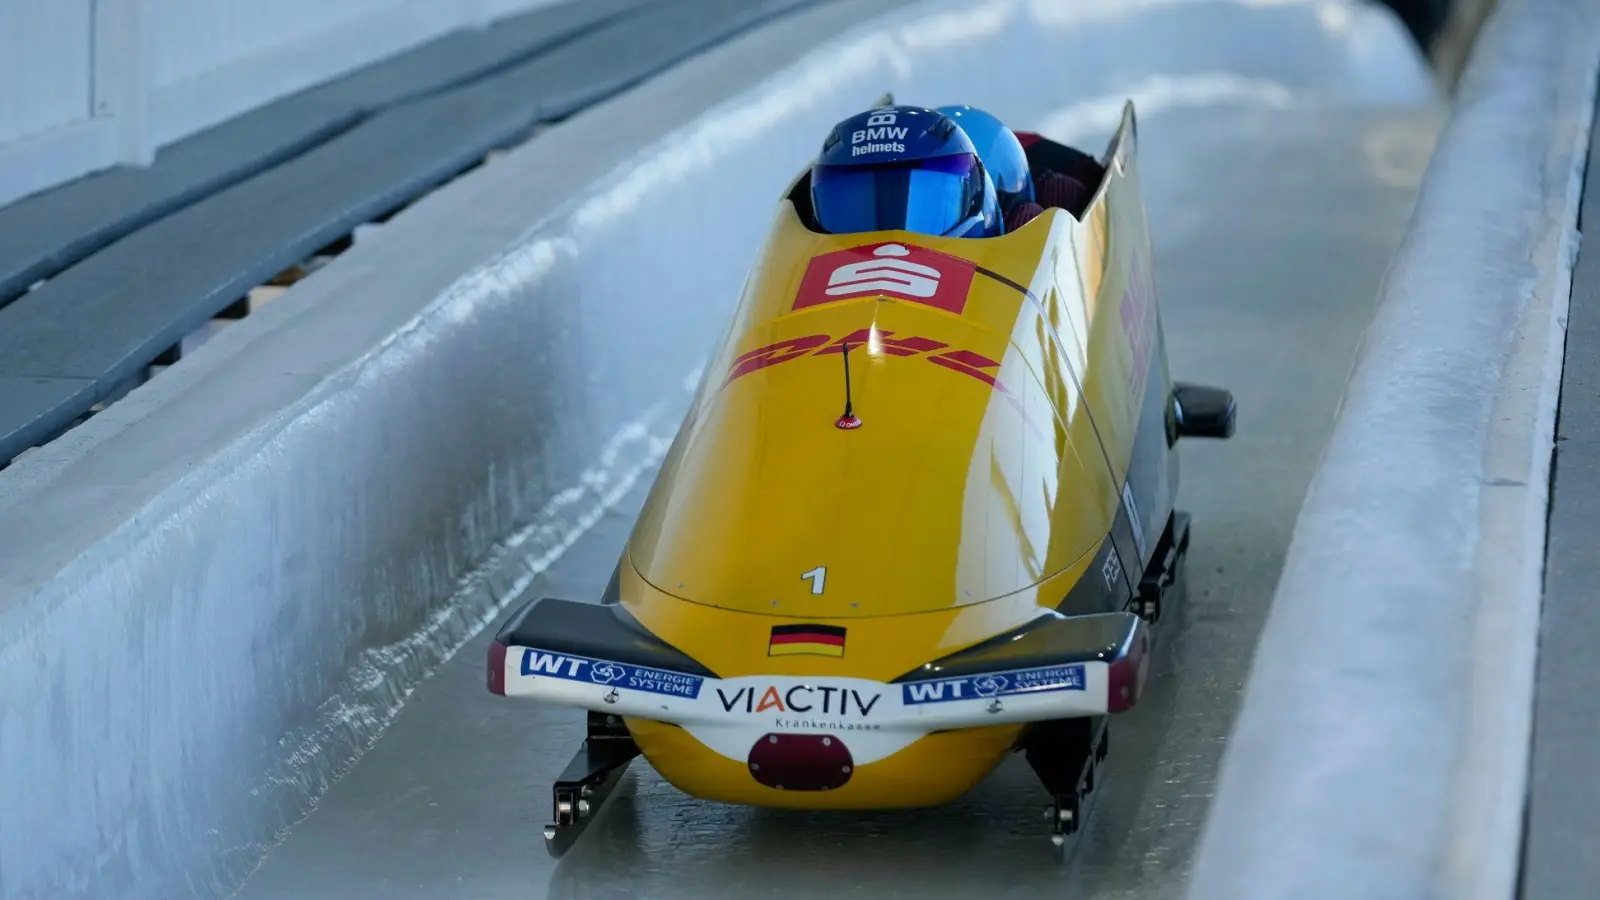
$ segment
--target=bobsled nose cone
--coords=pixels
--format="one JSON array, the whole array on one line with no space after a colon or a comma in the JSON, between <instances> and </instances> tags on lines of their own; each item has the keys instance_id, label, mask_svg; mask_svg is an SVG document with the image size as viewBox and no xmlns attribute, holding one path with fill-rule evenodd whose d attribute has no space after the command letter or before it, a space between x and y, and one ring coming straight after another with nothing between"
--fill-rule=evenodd
<instances>
[{"instance_id":1,"label":"bobsled nose cone","mask_svg":"<svg viewBox=\"0 0 1600 900\"><path fill-rule=\"evenodd\" d=\"M841 787L849 781L854 768L852 755L839 738L827 735L769 734L759 739L751 748L747 764L752 777L760 784L782 790L823 791Z\"/></svg>"}]
</instances>

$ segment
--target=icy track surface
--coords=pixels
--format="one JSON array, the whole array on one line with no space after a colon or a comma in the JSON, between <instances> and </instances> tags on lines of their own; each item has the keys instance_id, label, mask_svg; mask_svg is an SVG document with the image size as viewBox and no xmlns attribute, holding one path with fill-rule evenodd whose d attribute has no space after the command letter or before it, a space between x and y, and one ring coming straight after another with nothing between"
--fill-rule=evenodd
<instances>
[{"instance_id":1,"label":"icy track surface","mask_svg":"<svg viewBox=\"0 0 1600 900\"><path fill-rule=\"evenodd\" d=\"M1251 656L1304 490L1326 440L1339 396L1393 247L1404 227L1442 115L1438 108L1328 106L1254 76L1173 74L1130 59L1127 89L1141 105L1142 166L1157 254L1157 275L1175 377L1230 386L1241 404L1240 434L1230 443L1197 443L1184 449L1181 504L1195 514L1190 603L1169 625L1149 696L1137 710L1115 721L1108 769L1068 865L1053 863L1041 813L1047 799L1020 757L1012 759L968 796L946 808L905 813L809 814L720 806L687 799L638 762L574 851L558 865L544 852L540 831L549 811L548 787L582 740L583 714L493 698L484 688L481 665L492 629L482 632L416 692L379 742L268 857L237 897L359 900L807 897L1084 897L1159 900L1179 897ZM619 501L525 588L529 592L589 599L599 596L653 474L648 468ZM1109 98L1089 97L1041 121L1021 122L1098 152L1111 128ZM674 423L662 421L654 438L669 439Z\"/></svg>"},{"instance_id":2,"label":"icy track surface","mask_svg":"<svg viewBox=\"0 0 1600 900\"><path fill-rule=\"evenodd\" d=\"M1037 897L1040 885L1062 885L1076 897L1177 898L1301 496L1328 433L1334 408L1393 241L1399 238L1438 118L1409 111L1380 113L1235 108L1174 111L1147 121L1143 139L1170 351L1178 377L1231 385L1241 405L1241 431L1231 443L1194 445L1184 452L1182 503L1195 514L1190 607L1177 619L1148 697L1135 712L1115 722L1107 775L1070 866L1052 864L1041 811L1048 800L1018 757L956 805L923 813L812 815L716 806L684 797L638 763L575 850L558 866L546 856L539 833L548 813L548 787L582 739L582 713L504 701L485 692L480 664L493 629L484 631L415 694L388 733L267 860L239 898L530 899L536 898L871 897ZM528 592L591 599L602 591L653 471L528 588Z\"/></svg>"}]
</instances>

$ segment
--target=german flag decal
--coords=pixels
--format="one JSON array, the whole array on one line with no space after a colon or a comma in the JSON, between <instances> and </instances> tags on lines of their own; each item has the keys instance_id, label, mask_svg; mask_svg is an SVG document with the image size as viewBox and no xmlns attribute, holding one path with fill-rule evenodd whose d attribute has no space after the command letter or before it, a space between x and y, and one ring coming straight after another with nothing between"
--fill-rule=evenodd
<instances>
[{"instance_id":1,"label":"german flag decal","mask_svg":"<svg viewBox=\"0 0 1600 900\"><path fill-rule=\"evenodd\" d=\"M809 654L836 657L843 657L845 648L846 629L842 627L812 624L773 626L769 640L768 656Z\"/></svg>"}]
</instances>

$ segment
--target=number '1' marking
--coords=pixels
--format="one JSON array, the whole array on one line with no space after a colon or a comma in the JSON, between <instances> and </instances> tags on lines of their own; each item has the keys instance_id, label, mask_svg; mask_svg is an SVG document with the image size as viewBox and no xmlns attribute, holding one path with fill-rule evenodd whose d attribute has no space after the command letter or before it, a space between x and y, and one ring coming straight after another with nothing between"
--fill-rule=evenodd
<instances>
[{"instance_id":1,"label":"number '1' marking","mask_svg":"<svg viewBox=\"0 0 1600 900\"><path fill-rule=\"evenodd\" d=\"M815 595L819 595L823 593L826 573L826 566L821 566L802 574L801 579L812 581L811 588L811 593Z\"/></svg>"}]
</instances>

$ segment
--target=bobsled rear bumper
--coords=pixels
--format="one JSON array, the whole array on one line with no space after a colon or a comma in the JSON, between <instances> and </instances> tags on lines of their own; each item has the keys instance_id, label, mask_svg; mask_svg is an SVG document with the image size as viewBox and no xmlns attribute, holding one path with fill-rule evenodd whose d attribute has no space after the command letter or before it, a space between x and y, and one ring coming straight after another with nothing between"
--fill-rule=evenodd
<instances>
[{"instance_id":1,"label":"bobsled rear bumper","mask_svg":"<svg viewBox=\"0 0 1600 900\"><path fill-rule=\"evenodd\" d=\"M593 711L680 725L711 746L728 743L728 755L742 759L748 750L750 733L866 731L900 747L928 732L1099 715L1125 710L1137 702L1146 678L1150 631L1142 619L1128 612L1076 617L1046 615L1017 630L932 662L891 681L833 676L748 675L724 678L644 629L619 607L540 597L523 606L502 628L490 648L487 677L490 691L503 696L532 698Z\"/></svg>"}]
</instances>

